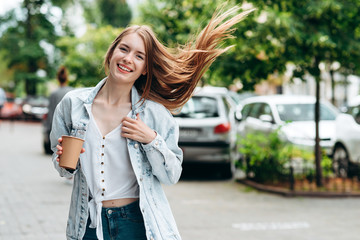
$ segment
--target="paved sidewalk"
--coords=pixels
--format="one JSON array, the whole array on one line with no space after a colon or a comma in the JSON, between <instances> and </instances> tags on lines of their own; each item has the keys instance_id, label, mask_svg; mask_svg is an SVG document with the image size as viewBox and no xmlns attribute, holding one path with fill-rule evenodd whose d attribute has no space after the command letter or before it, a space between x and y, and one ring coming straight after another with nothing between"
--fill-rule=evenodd
<instances>
[{"instance_id":1,"label":"paved sidewalk","mask_svg":"<svg viewBox=\"0 0 360 240\"><path fill-rule=\"evenodd\" d=\"M356 198L326 199L322 198L288 198L256 191L245 186L231 181L208 179L183 179L178 184L171 186L164 186L183 240L355 240L360 239L360 200ZM71 192L71 185L66 184L63 178L59 177L51 162L50 156L44 155L42 148L41 124L37 123L10 122L0 121L0 240L64 240ZM207 169L202 168L195 173L207 173Z\"/></svg>"},{"instance_id":2,"label":"paved sidewalk","mask_svg":"<svg viewBox=\"0 0 360 240\"><path fill-rule=\"evenodd\" d=\"M65 183L64 179L60 178L52 165L50 156L43 154L41 140L41 125L38 123L12 123L1 120L0 125L0 230L0 240L64 240L67 216L71 192L71 185ZM31 130L32 137L29 137L29 126L31 126Z\"/></svg>"}]
</instances>

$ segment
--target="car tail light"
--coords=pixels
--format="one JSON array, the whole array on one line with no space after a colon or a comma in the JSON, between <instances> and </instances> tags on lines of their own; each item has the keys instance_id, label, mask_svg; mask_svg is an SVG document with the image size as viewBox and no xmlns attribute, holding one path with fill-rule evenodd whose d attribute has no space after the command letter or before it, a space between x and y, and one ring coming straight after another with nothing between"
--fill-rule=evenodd
<instances>
[{"instance_id":1,"label":"car tail light","mask_svg":"<svg viewBox=\"0 0 360 240\"><path fill-rule=\"evenodd\" d=\"M47 120L48 114L47 113L43 115L42 120L45 120L43 121Z\"/></svg>"},{"instance_id":2,"label":"car tail light","mask_svg":"<svg viewBox=\"0 0 360 240\"><path fill-rule=\"evenodd\" d=\"M214 129L214 133L218 134L227 133L229 130L230 132L231 125L230 127L230 123L222 123L224 124L217 125Z\"/></svg>"}]
</instances>

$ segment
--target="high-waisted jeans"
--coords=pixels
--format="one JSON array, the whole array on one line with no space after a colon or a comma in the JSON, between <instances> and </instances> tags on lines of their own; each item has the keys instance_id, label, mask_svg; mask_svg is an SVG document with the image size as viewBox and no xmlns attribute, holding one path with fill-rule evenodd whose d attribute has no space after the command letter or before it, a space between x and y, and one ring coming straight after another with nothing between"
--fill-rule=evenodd
<instances>
[{"instance_id":1,"label":"high-waisted jeans","mask_svg":"<svg viewBox=\"0 0 360 240\"><path fill-rule=\"evenodd\" d=\"M101 213L103 229L103 236L104 240L146 240L146 235L143 217L139 205L139 201L136 201L128 205L122 207L108 208L103 208ZM96 228L89 228L90 222L90 217L87 223L86 231L83 240L93 240L97 239L96 232Z\"/></svg>"}]
</instances>

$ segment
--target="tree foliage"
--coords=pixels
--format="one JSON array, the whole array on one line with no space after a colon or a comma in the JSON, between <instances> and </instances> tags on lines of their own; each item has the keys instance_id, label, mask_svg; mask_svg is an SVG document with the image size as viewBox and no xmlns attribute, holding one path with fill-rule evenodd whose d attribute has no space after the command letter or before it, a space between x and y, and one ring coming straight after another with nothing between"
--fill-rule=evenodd
<instances>
[{"instance_id":1,"label":"tree foliage","mask_svg":"<svg viewBox=\"0 0 360 240\"><path fill-rule=\"evenodd\" d=\"M216 7L224 1L217 0L213 1L195 0L188 0L182 1L176 0L172 1L160 0L147 0L140 6L141 16L141 22L152 27L152 28L159 38L170 47L175 47L179 44L183 44L187 42L191 36L198 32L210 19Z\"/></svg>"},{"instance_id":2,"label":"tree foliage","mask_svg":"<svg viewBox=\"0 0 360 240\"><path fill-rule=\"evenodd\" d=\"M293 23L291 31L285 33L283 37L285 46L284 56L288 61L292 61L297 67L296 72L296 77L301 77L307 72L316 77L319 76L319 62L330 62L339 61L343 67L355 72L355 68L354 59L359 59L359 25L360 21L359 14L359 1L353 0L346 1L332 0L316 1L306 0L304 1L271 1L271 4L261 5L261 1L250 1L259 4L264 11L270 12L277 8L280 13L287 13Z\"/></svg>"},{"instance_id":3,"label":"tree foliage","mask_svg":"<svg viewBox=\"0 0 360 240\"><path fill-rule=\"evenodd\" d=\"M2 58L6 58L7 72L13 72L14 87L24 85L26 94L29 95L34 95L38 94L38 85L46 81L55 74L54 66L56 63L53 56L48 53L53 50L53 45L59 35L56 32L54 24L51 20L53 17L52 7L56 5L61 6L67 2L66 0L54 0L53 2L44 0L24 0L19 11L12 10L0 17L2 27L6 26L0 38L0 49L2 53Z\"/></svg>"},{"instance_id":4,"label":"tree foliage","mask_svg":"<svg viewBox=\"0 0 360 240\"><path fill-rule=\"evenodd\" d=\"M0 45L1 59L7 59L2 64L2 73L7 75L7 79L12 78L15 83L8 85L19 88L24 86L26 95L32 95L45 94L45 92L38 91L45 88L39 86L44 84L50 79L54 78L58 66L64 62L59 56L59 52L55 44L62 34L68 34L59 43L66 63L74 70L73 75L79 77L79 84L84 85L88 83L85 79L91 82L96 78L103 75L99 73L98 69L100 68L103 55L109 45L113 39L112 28L107 28L111 32L107 32L102 28L97 29L90 28L89 33L85 36L79 39L75 37L68 25L70 24L69 19L64 19L65 11L75 5L82 2L84 6L92 7L89 0L82 0L78 1L70 0L24 0L20 8L8 12L0 17L1 26L0 31L1 36L0 41ZM96 19L95 26L113 25L120 26L124 26L128 25L131 19L131 12L125 0L118 1L114 0L96 0L97 15ZM101 37L106 43L101 45ZM60 9L62 15L56 14ZM111 40L107 39L110 33ZM97 33L106 35L98 36ZM90 65L92 69L87 69ZM17 89L8 89L14 91ZM83 49L82 53L79 49ZM87 72L89 75L85 76Z\"/></svg>"},{"instance_id":5,"label":"tree foliage","mask_svg":"<svg viewBox=\"0 0 360 240\"><path fill-rule=\"evenodd\" d=\"M1 38L0 43L1 48L4 52L5 57L8 61L8 68L13 69L15 73L14 78L17 85L20 81L25 81L26 90L27 94L35 95L37 93L36 88L37 83L43 80L42 77L37 74L38 69L41 69L45 71L49 70L50 64L45 51L41 44L41 43L51 43L55 41L55 32L54 27L48 19L46 14L42 13L40 9L45 4L44 1L38 0L37 1L25 0L22 5L23 19L17 19L14 11L9 12L2 18L2 22L12 22L16 24L6 29Z\"/></svg>"},{"instance_id":6,"label":"tree foliage","mask_svg":"<svg viewBox=\"0 0 360 240\"><path fill-rule=\"evenodd\" d=\"M127 0L98 0L99 2L99 7L101 11L103 18L104 23L107 24L111 25L115 27L125 27L130 23L132 15L131 11L126 1Z\"/></svg>"},{"instance_id":7,"label":"tree foliage","mask_svg":"<svg viewBox=\"0 0 360 240\"><path fill-rule=\"evenodd\" d=\"M229 51L221 56L211 67L206 81L214 85L228 86L238 79L243 85L244 90L252 90L255 84L266 79L272 74L280 75L286 71L286 65L290 62L296 65L293 76L303 78L306 72L318 77L320 73L318 65L322 61L330 64L335 61L340 61L343 72L359 73L359 68L357 62L359 58L359 1L353 0L344 1L336 0L313 1L309 0L300 1L294 0L272 0L266 1L256 0L242 1L230 0L226 2L228 8L238 3L244 7L257 7L256 11L236 26L235 38L228 41L226 45L235 45ZM147 0L141 9L142 22L152 26L160 39L170 46L174 46L178 43L184 43L189 39L191 34L196 33L198 29L204 27L217 7L224 1L188 0L183 1Z\"/></svg>"},{"instance_id":8,"label":"tree foliage","mask_svg":"<svg viewBox=\"0 0 360 240\"><path fill-rule=\"evenodd\" d=\"M125 27L131 22L132 17L132 13L130 8L126 0L81 0L81 3L84 9L85 13L85 17L88 23L93 24L99 27L106 25L110 25L116 28Z\"/></svg>"},{"instance_id":9,"label":"tree foliage","mask_svg":"<svg viewBox=\"0 0 360 240\"><path fill-rule=\"evenodd\" d=\"M272 31L268 33L267 38L276 39L285 47L283 53L280 57L284 59L284 63L291 62L295 65L293 77L304 78L305 74L310 74L315 78L316 84L315 125L316 125L315 152L316 161L317 184L321 186L321 154L319 140L319 121L320 117L319 108L321 72L320 63L326 63L331 64L335 61L339 61L343 70L350 72L356 72L359 68L356 63L360 60L360 41L359 29L360 23L359 12L360 2L356 0L341 1L339 0L327 0L319 1L305 0L301 1L293 0L276 0L263 2L258 0L248 1L258 6L260 11L267 16L275 16L274 21L266 20L275 26ZM290 24L281 24L284 15L285 23L292 23ZM273 52L265 52L266 56ZM281 31L283 25L286 31Z\"/></svg>"},{"instance_id":10,"label":"tree foliage","mask_svg":"<svg viewBox=\"0 0 360 240\"><path fill-rule=\"evenodd\" d=\"M95 86L105 75L104 70L102 67L102 63L107 50L111 43L120 32L121 29L117 29L110 26L95 28L88 25L88 30L82 37L68 36L62 38L57 42L56 46L59 47L62 53L64 65L68 68L71 74L71 80L70 84L73 86Z\"/></svg>"}]
</instances>

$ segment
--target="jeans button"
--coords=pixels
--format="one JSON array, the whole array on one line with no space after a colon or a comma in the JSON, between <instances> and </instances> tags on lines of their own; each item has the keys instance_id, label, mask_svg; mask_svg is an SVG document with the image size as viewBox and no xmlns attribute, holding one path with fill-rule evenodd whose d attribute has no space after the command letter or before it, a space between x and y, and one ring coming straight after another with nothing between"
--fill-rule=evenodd
<instances>
[{"instance_id":1,"label":"jeans button","mask_svg":"<svg viewBox=\"0 0 360 240\"><path fill-rule=\"evenodd\" d=\"M112 214L113 211L112 210L108 210L108 213L109 215Z\"/></svg>"}]
</instances>

